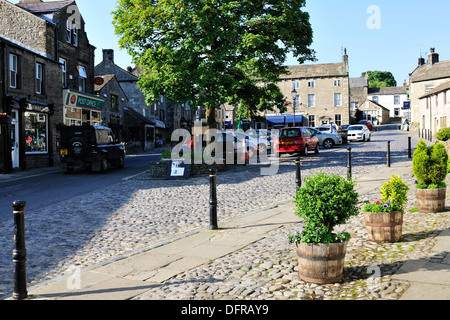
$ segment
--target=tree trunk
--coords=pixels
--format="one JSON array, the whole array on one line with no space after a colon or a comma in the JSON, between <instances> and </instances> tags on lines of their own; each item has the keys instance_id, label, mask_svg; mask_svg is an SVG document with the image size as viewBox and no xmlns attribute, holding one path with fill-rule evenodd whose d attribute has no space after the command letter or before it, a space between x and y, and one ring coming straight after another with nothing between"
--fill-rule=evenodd
<instances>
[{"instance_id":1,"label":"tree trunk","mask_svg":"<svg viewBox=\"0 0 450 320\"><path fill-rule=\"evenodd\" d=\"M208 107L207 106L205 114L206 113L207 126L208 125L210 129L216 129L216 124L215 111L215 107Z\"/></svg>"}]
</instances>

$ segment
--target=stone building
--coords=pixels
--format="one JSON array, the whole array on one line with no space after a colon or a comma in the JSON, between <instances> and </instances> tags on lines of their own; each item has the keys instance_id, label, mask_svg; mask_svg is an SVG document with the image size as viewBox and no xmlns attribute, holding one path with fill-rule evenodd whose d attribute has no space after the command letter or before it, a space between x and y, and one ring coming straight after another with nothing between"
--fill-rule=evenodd
<instances>
[{"instance_id":1,"label":"stone building","mask_svg":"<svg viewBox=\"0 0 450 320\"><path fill-rule=\"evenodd\" d=\"M360 104L358 108L362 113L363 119L367 120L371 120L375 124L388 124L390 121L390 110L382 105L370 99L366 99L365 101Z\"/></svg>"},{"instance_id":2,"label":"stone building","mask_svg":"<svg viewBox=\"0 0 450 320\"><path fill-rule=\"evenodd\" d=\"M325 124L334 123L338 125L349 124L350 120L350 95L348 55L345 53L343 57L343 62L337 63L305 65L288 66L289 73L281 76L279 86L287 101L292 101L285 114L273 113L265 113L269 129L277 125L292 125L295 112L295 121L296 125L302 124L306 126L317 126ZM292 96L293 88L297 93L297 100L295 104L295 111Z\"/></svg>"},{"instance_id":3,"label":"stone building","mask_svg":"<svg viewBox=\"0 0 450 320\"><path fill-rule=\"evenodd\" d=\"M426 136L425 130L429 130L434 138L440 129L448 127L450 123L448 120L450 117L450 79L449 79L423 95L419 97L420 123L421 137Z\"/></svg>"},{"instance_id":4,"label":"stone building","mask_svg":"<svg viewBox=\"0 0 450 320\"><path fill-rule=\"evenodd\" d=\"M446 91L438 92L435 89L441 90L438 87L444 86L450 79L450 60L440 62L439 55L434 48L431 48L426 63L424 58L419 58L418 66L415 69L410 75L409 82L409 95L411 107L411 122L419 126L423 130L431 130L434 137L436 133L436 129L442 125L436 125L435 121L439 121L440 116L436 113L438 109L432 107L441 101L430 101L430 93L432 93L432 96L444 95ZM441 103L446 103L444 98ZM431 106L430 102L435 103ZM429 102L427 106L427 101Z\"/></svg>"},{"instance_id":5,"label":"stone building","mask_svg":"<svg viewBox=\"0 0 450 320\"><path fill-rule=\"evenodd\" d=\"M104 99L104 105L101 116L101 124L112 129L116 140L124 141L123 131L124 117L124 110L128 104L128 100L115 75L104 75L95 77L95 86L94 90L95 94Z\"/></svg>"},{"instance_id":6,"label":"stone building","mask_svg":"<svg viewBox=\"0 0 450 320\"><path fill-rule=\"evenodd\" d=\"M350 112L352 116L353 116L359 105L367 99L368 95L369 87L368 80L368 76L366 73L366 77L355 78L351 78L349 79L350 91Z\"/></svg>"},{"instance_id":7,"label":"stone building","mask_svg":"<svg viewBox=\"0 0 450 320\"><path fill-rule=\"evenodd\" d=\"M15 168L26 169L35 167L52 166L59 161L58 151L59 135L58 128L63 125L100 124L104 100L94 95L94 55L95 47L90 44L84 28L84 22L75 2L71 0L47 2L40 0L22 0L16 5L4 0L0 0L1 74L2 88L0 92L1 110L11 117L11 123L3 127L0 145L4 155L0 167L3 173L9 172Z\"/></svg>"}]
</instances>

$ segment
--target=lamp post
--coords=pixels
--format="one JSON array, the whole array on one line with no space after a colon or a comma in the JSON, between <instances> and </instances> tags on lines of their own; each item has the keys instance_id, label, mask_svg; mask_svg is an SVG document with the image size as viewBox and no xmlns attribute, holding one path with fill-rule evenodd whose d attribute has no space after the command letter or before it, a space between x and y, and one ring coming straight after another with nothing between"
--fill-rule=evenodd
<instances>
[{"instance_id":1,"label":"lamp post","mask_svg":"<svg viewBox=\"0 0 450 320\"><path fill-rule=\"evenodd\" d=\"M293 127L297 126L296 125L295 120L295 111L297 95L297 92L294 87L292 91L291 94L292 92L293 106L293 112L294 116L293 123Z\"/></svg>"}]
</instances>

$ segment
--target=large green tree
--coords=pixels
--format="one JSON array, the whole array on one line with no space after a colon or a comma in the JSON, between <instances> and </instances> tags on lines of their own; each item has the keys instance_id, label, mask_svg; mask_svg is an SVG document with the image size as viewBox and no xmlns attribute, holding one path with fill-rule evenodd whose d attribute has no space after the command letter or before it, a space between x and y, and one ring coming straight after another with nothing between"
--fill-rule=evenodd
<instances>
[{"instance_id":1,"label":"large green tree","mask_svg":"<svg viewBox=\"0 0 450 320\"><path fill-rule=\"evenodd\" d=\"M309 48L312 42L312 30L307 12L302 11L306 0L242 0L238 1L226 0L119 0L116 10L113 14L113 23L120 38L119 43L132 56L133 60L143 71L139 84L149 103L155 101L161 93L169 99L177 101L191 101L195 107L206 107L208 125L215 127L215 108L226 103L244 103L254 108L254 93L264 100L258 102L258 108L267 107L269 101L276 104L281 92L272 85L279 81L279 75L288 72L284 65L288 52L292 52L300 64L306 61L314 59L314 51Z\"/></svg>"},{"instance_id":2,"label":"large green tree","mask_svg":"<svg viewBox=\"0 0 450 320\"><path fill-rule=\"evenodd\" d=\"M392 73L387 71L367 71L369 83L369 88L393 87L397 86L397 83ZM367 72L363 72L365 73L362 73L361 77L365 77Z\"/></svg>"}]
</instances>

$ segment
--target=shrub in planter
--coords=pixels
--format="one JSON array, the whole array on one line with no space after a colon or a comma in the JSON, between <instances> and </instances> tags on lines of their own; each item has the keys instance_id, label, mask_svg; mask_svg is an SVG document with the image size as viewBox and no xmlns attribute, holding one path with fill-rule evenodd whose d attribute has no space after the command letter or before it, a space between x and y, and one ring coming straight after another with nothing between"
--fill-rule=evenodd
<instances>
[{"instance_id":1,"label":"shrub in planter","mask_svg":"<svg viewBox=\"0 0 450 320\"><path fill-rule=\"evenodd\" d=\"M384 183L380 191L381 196L381 201L377 201L376 203L368 203L363 207L365 222L369 237L369 240L377 242L396 242L400 240L402 235L402 229L404 209L407 201L407 193L409 188L398 175L393 175L389 181Z\"/></svg>"},{"instance_id":2,"label":"shrub in planter","mask_svg":"<svg viewBox=\"0 0 450 320\"><path fill-rule=\"evenodd\" d=\"M354 182L348 181L339 175L330 175L321 172L315 175L308 177L304 180L304 186L299 189L295 197L296 210L295 214L304 220L304 228L295 234L288 236L288 241L296 244L298 258L300 278L308 282L321 283L331 283L341 281L347 243L350 238L350 234L346 232L338 234L332 232L335 226L346 222L350 217L358 214L357 204L358 200L358 195L354 188Z\"/></svg>"},{"instance_id":3,"label":"shrub in planter","mask_svg":"<svg viewBox=\"0 0 450 320\"><path fill-rule=\"evenodd\" d=\"M448 127L444 128L442 128L437 132L436 137L437 139L442 141L446 141L450 139L450 128Z\"/></svg>"},{"instance_id":4,"label":"shrub in planter","mask_svg":"<svg viewBox=\"0 0 450 320\"><path fill-rule=\"evenodd\" d=\"M444 181L447 175L448 156L444 146L442 143L436 143L428 147L422 139L418 145L413 158L413 171L417 181L416 190L416 194L419 212L441 212L445 210L445 203L446 185Z\"/></svg>"}]
</instances>

